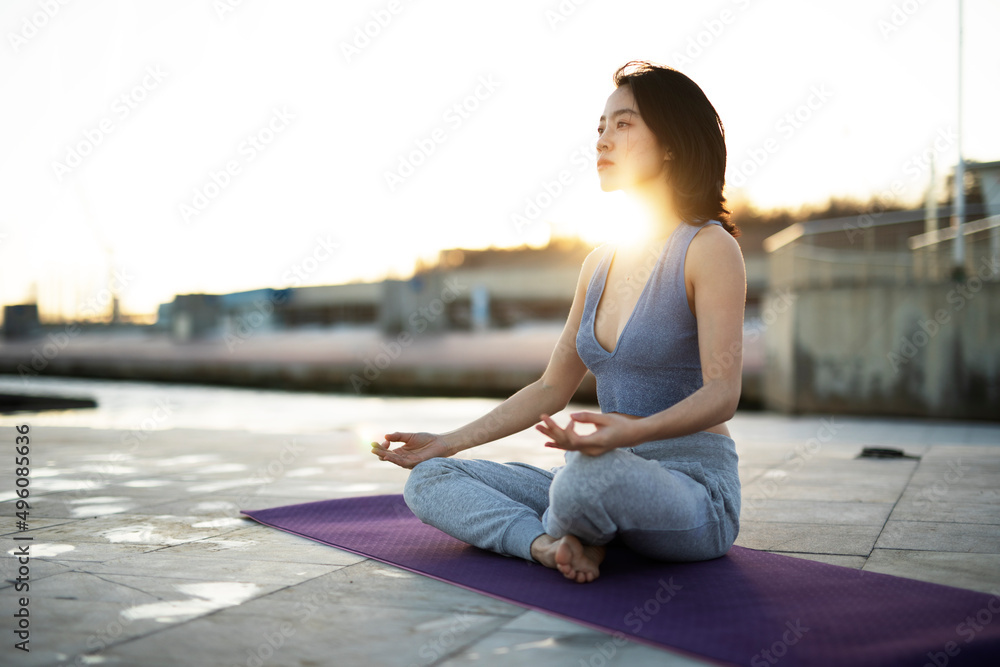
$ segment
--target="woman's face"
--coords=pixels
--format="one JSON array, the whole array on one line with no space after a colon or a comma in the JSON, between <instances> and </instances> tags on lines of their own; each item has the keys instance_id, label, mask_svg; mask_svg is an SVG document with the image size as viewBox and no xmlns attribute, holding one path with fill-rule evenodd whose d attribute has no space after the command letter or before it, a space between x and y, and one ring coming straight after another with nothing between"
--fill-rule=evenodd
<instances>
[{"instance_id":1,"label":"woman's face","mask_svg":"<svg viewBox=\"0 0 1000 667\"><path fill-rule=\"evenodd\" d=\"M603 115L600 120L597 140L598 162L597 168L602 190L608 192L620 189L628 191L652 180L665 181L665 169L667 153L660 145L656 137L640 116L630 85L621 85L609 96Z\"/></svg>"}]
</instances>

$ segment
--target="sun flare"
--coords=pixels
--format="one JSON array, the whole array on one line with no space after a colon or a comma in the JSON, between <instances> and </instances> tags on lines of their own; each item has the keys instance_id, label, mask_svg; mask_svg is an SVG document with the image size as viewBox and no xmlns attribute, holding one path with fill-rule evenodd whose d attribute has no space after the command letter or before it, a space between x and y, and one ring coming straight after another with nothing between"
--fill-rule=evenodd
<instances>
[{"instance_id":1,"label":"sun flare","mask_svg":"<svg viewBox=\"0 0 1000 667\"><path fill-rule=\"evenodd\" d=\"M612 243L616 245L632 245L644 243L654 236L655 231L649 221L647 212L637 200L621 192L597 193L581 195L559 220L549 221L556 236L575 236L590 244Z\"/></svg>"}]
</instances>

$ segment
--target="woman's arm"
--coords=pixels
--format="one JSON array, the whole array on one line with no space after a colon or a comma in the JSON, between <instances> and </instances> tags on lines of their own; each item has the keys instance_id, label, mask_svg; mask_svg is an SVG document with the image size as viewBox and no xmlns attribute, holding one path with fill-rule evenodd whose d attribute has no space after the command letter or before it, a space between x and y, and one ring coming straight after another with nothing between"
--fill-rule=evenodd
<instances>
[{"instance_id":1,"label":"woman's arm","mask_svg":"<svg viewBox=\"0 0 1000 667\"><path fill-rule=\"evenodd\" d=\"M455 430L440 434L398 432L387 434L384 443L373 443L373 452L380 458L405 467L411 467L421 461L434 456L450 456L459 452L521 431L539 422L542 414L549 414L563 410L574 395L587 371L576 349L576 338L590 281L599 260L598 248L585 259L579 275L572 305L564 328L541 378L520 390L487 414ZM405 442L402 446L390 451L390 442Z\"/></svg>"},{"instance_id":2,"label":"woman's arm","mask_svg":"<svg viewBox=\"0 0 1000 667\"><path fill-rule=\"evenodd\" d=\"M689 396L667 409L636 421L642 442L682 436L708 429L731 419L736 412L742 388L742 362L744 317L746 296L746 279L744 259L740 247L733 236L720 227L711 225L695 236L699 243L692 241L686 262L691 272L697 321L699 349L703 380L703 386Z\"/></svg>"},{"instance_id":3,"label":"woman's arm","mask_svg":"<svg viewBox=\"0 0 1000 667\"><path fill-rule=\"evenodd\" d=\"M703 386L668 409L643 418L607 413L584 412L570 414L572 420L566 428L561 428L546 415L541 416L545 424L536 428L551 438L555 447L596 455L615 448L635 446L644 442L678 437L707 429L729 420L735 413L741 394L743 325L746 291L745 265L740 247L734 238L722 228L711 225L696 235L689 247L685 267L690 274L693 286ZM597 430L587 436L573 432L574 422L595 424Z\"/></svg>"}]
</instances>

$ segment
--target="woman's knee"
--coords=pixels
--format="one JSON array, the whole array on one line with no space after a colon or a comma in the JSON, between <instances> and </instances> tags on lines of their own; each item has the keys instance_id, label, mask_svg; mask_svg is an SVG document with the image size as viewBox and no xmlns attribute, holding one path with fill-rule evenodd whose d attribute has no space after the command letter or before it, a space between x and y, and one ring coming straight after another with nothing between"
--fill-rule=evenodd
<instances>
[{"instance_id":1,"label":"woman's knee","mask_svg":"<svg viewBox=\"0 0 1000 667\"><path fill-rule=\"evenodd\" d=\"M425 491L427 482L447 473L449 468L447 460L440 457L436 457L420 462L412 468L404 486L403 493L404 501L411 510L419 516L420 501L425 497Z\"/></svg>"},{"instance_id":2,"label":"woman's knee","mask_svg":"<svg viewBox=\"0 0 1000 667\"><path fill-rule=\"evenodd\" d=\"M606 514L604 504L610 491L621 482L620 476L616 471L620 457L617 452L610 452L597 456L588 456L575 451L566 457L567 464L555 474L549 490L549 508L562 523L581 521L588 522L595 516L602 516Z\"/></svg>"},{"instance_id":3,"label":"woman's knee","mask_svg":"<svg viewBox=\"0 0 1000 667\"><path fill-rule=\"evenodd\" d=\"M615 450L598 456L590 456L577 452L571 452L566 458L566 465L559 470L554 477L550 491L550 504L567 502L578 504L598 501L612 488L627 481L626 469L627 453Z\"/></svg>"}]
</instances>

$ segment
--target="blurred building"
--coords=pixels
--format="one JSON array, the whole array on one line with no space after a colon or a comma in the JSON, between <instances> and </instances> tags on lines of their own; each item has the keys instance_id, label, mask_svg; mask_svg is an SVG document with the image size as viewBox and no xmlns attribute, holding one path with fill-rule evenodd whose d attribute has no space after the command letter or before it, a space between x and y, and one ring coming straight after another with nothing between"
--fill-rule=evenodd
<instances>
[{"instance_id":1,"label":"blurred building","mask_svg":"<svg viewBox=\"0 0 1000 667\"><path fill-rule=\"evenodd\" d=\"M40 329L39 315L37 304L5 305L3 312L3 339L8 340L16 340L30 338L36 335Z\"/></svg>"},{"instance_id":2,"label":"blurred building","mask_svg":"<svg viewBox=\"0 0 1000 667\"><path fill-rule=\"evenodd\" d=\"M421 269L411 279L337 285L300 287L281 290L266 289L222 295L196 294L178 295L172 303L160 306L158 327L169 329L177 341L224 335L249 328L271 330L309 326L362 325L376 326L389 335L409 329L415 333L509 327L525 321L563 319L568 315L582 262L592 247L578 242L533 249L443 250L436 264Z\"/></svg>"},{"instance_id":3,"label":"blurred building","mask_svg":"<svg viewBox=\"0 0 1000 667\"><path fill-rule=\"evenodd\" d=\"M955 212L949 207L895 212L870 211L854 216L794 224L764 241L770 268L769 288L760 309L770 323L765 334L764 407L785 412L839 412L866 414L995 419L1000 401L1000 168L1000 163L966 164L983 195L982 202L965 207L964 258L956 265L956 227L949 224Z\"/></svg>"},{"instance_id":4,"label":"blurred building","mask_svg":"<svg viewBox=\"0 0 1000 667\"><path fill-rule=\"evenodd\" d=\"M562 240L543 248L482 249L442 249L435 264L420 268L411 279L292 288L281 290L265 289L222 295L178 295L172 303L160 306L158 327L169 329L178 341L225 334L250 327L263 330L286 329L306 326L373 325L392 336L406 329L416 333L455 330L476 330L506 328L533 321L564 321L569 313L583 261L594 247L579 241ZM746 253L748 283L747 318L755 317L768 280L766 258L762 253Z\"/></svg>"}]
</instances>

